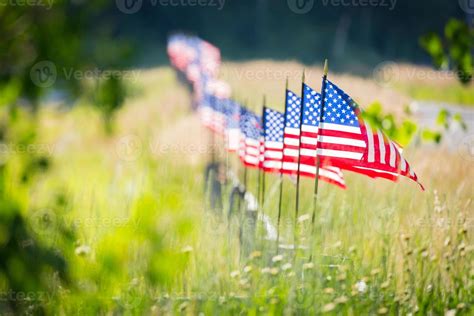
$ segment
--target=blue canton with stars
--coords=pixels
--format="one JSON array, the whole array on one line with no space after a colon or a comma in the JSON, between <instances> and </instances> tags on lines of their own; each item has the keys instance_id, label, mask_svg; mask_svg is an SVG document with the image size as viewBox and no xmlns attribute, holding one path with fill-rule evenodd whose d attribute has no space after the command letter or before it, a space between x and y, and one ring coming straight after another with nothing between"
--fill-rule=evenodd
<instances>
[{"instance_id":1,"label":"blue canton with stars","mask_svg":"<svg viewBox=\"0 0 474 316\"><path fill-rule=\"evenodd\" d=\"M241 109L240 122L240 128L243 135L248 138L255 140L259 140L262 134L261 117L257 115L251 111L242 107Z\"/></svg>"},{"instance_id":2,"label":"blue canton with stars","mask_svg":"<svg viewBox=\"0 0 474 316\"><path fill-rule=\"evenodd\" d=\"M264 135L266 141L278 142L283 143L284 129L284 114L278 111L273 110L265 107L264 116Z\"/></svg>"},{"instance_id":3,"label":"blue canton with stars","mask_svg":"<svg viewBox=\"0 0 474 316\"><path fill-rule=\"evenodd\" d=\"M287 90L286 111L285 110L286 116L285 127L294 128L300 128L300 126L301 98L296 95L296 94L289 90Z\"/></svg>"},{"instance_id":4,"label":"blue canton with stars","mask_svg":"<svg viewBox=\"0 0 474 316\"><path fill-rule=\"evenodd\" d=\"M304 125L317 126L319 121L320 116L321 102L321 95L305 84L303 84L304 98L304 102L302 119Z\"/></svg>"},{"instance_id":5,"label":"blue canton with stars","mask_svg":"<svg viewBox=\"0 0 474 316\"><path fill-rule=\"evenodd\" d=\"M326 96L325 97L325 106L323 115L322 122L342 125L356 127L360 127L357 116L355 110L357 106L355 102L343 91L330 81L326 80L325 89Z\"/></svg>"},{"instance_id":6,"label":"blue canton with stars","mask_svg":"<svg viewBox=\"0 0 474 316\"><path fill-rule=\"evenodd\" d=\"M224 114L226 118L226 127L230 129L232 129L239 128L239 124L240 110L241 106L236 102L233 100L228 99L225 104L224 110Z\"/></svg>"}]
</instances>

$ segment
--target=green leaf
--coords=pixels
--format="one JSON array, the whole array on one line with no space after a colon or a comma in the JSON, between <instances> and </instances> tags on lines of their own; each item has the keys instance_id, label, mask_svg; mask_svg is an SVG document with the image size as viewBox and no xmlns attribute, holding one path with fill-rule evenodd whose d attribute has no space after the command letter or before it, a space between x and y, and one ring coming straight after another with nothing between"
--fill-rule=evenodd
<instances>
[{"instance_id":1,"label":"green leaf","mask_svg":"<svg viewBox=\"0 0 474 316\"><path fill-rule=\"evenodd\" d=\"M436 119L436 124L442 126L447 129L448 128L449 128L449 121L450 114L446 109L442 109L438 114L437 118Z\"/></svg>"},{"instance_id":2,"label":"green leaf","mask_svg":"<svg viewBox=\"0 0 474 316\"><path fill-rule=\"evenodd\" d=\"M433 131L429 129L424 129L421 134L423 141L428 142L433 142L437 144L441 143L442 135L440 132Z\"/></svg>"}]
</instances>

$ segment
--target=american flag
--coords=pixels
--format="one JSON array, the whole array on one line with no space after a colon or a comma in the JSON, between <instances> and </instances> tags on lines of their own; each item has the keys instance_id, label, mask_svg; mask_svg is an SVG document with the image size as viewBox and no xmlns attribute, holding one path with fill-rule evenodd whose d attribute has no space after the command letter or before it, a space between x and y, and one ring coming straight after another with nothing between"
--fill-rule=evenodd
<instances>
[{"instance_id":1,"label":"american flag","mask_svg":"<svg viewBox=\"0 0 474 316\"><path fill-rule=\"evenodd\" d=\"M323 84L326 94L320 127L318 131L318 153L323 164L336 166L375 178L379 177L395 181L401 175L408 177L420 184L418 178L405 159L401 155L401 150L397 144L390 140L379 130L374 131L362 118L361 113L356 103L343 91L327 79Z\"/></svg>"},{"instance_id":2,"label":"american flag","mask_svg":"<svg viewBox=\"0 0 474 316\"><path fill-rule=\"evenodd\" d=\"M360 114L356 104L351 98L336 86L327 80L324 87L325 91L324 109L322 113L320 126L318 130L318 154L323 165L330 165L342 168L349 168L360 161L365 151L367 146L364 134L364 127L363 123L358 121Z\"/></svg>"},{"instance_id":3,"label":"american flag","mask_svg":"<svg viewBox=\"0 0 474 316\"><path fill-rule=\"evenodd\" d=\"M306 141L303 137L304 134L306 138L313 129L305 127L304 130L301 122L304 112L301 116L301 98L291 91L287 91L284 137L282 173L293 175L297 175L299 170L301 176L316 177L316 164L315 160L316 152L314 149L311 154L305 151L303 147L303 140ZM339 168L332 166L325 166L319 168L319 178L324 181L346 188L342 172ZM305 159L302 164L300 159L300 166L298 163L300 152L301 151L302 158L305 153ZM317 110L317 103L313 107ZM310 116L306 115L307 120ZM301 124L301 134L300 131L300 122ZM300 141L302 146L300 147Z\"/></svg>"},{"instance_id":4,"label":"american flag","mask_svg":"<svg viewBox=\"0 0 474 316\"><path fill-rule=\"evenodd\" d=\"M283 156L282 173L293 175L296 175L298 170L298 165L300 128L301 99L296 94L289 90L286 90L286 100L284 132L283 144Z\"/></svg>"},{"instance_id":5,"label":"american flag","mask_svg":"<svg viewBox=\"0 0 474 316\"><path fill-rule=\"evenodd\" d=\"M199 111L203 125L220 135L225 135L225 132L227 120L225 109L228 106L229 98L231 92L230 87L226 82L219 80L208 80L206 86L205 91L199 107Z\"/></svg>"},{"instance_id":6,"label":"american flag","mask_svg":"<svg viewBox=\"0 0 474 316\"><path fill-rule=\"evenodd\" d=\"M269 172L281 172L283 153L284 120L284 114L266 107L264 109L263 121L264 125L264 136L263 167L264 171Z\"/></svg>"},{"instance_id":7,"label":"american flag","mask_svg":"<svg viewBox=\"0 0 474 316\"><path fill-rule=\"evenodd\" d=\"M215 78L218 74L219 69L221 62L221 54L219 49L213 45L206 41L200 39L200 68L203 73Z\"/></svg>"},{"instance_id":8,"label":"american flag","mask_svg":"<svg viewBox=\"0 0 474 316\"><path fill-rule=\"evenodd\" d=\"M318 124L320 116L321 102L321 95L303 83L303 106L301 128L301 135L300 140L301 144L300 153L300 175L304 176L315 177L317 170L317 163L316 154L318 138ZM321 178L326 178L325 180L339 185L345 188L345 184L342 172L338 167L327 165L323 166L320 162L319 174Z\"/></svg>"},{"instance_id":9,"label":"american flag","mask_svg":"<svg viewBox=\"0 0 474 316\"><path fill-rule=\"evenodd\" d=\"M233 152L239 150L240 130L239 125L241 108L240 104L234 101L229 99L226 105L224 113L226 117L226 126L225 130L226 144L227 150Z\"/></svg>"},{"instance_id":10,"label":"american flag","mask_svg":"<svg viewBox=\"0 0 474 316\"><path fill-rule=\"evenodd\" d=\"M259 168L260 164L260 144L262 132L261 118L257 115L251 111L241 106L240 125L241 137L239 155L241 160L246 166Z\"/></svg>"},{"instance_id":11,"label":"american flag","mask_svg":"<svg viewBox=\"0 0 474 316\"><path fill-rule=\"evenodd\" d=\"M196 59L197 55L197 47L194 46L191 39L181 34L176 34L169 37L167 48L167 52L170 59L172 65L182 72L185 72L186 69L191 62Z\"/></svg>"},{"instance_id":12,"label":"american flag","mask_svg":"<svg viewBox=\"0 0 474 316\"><path fill-rule=\"evenodd\" d=\"M367 149L361 161L354 167L354 171L367 175L373 178L384 178L393 181L397 181L400 175L407 177L418 183L423 191L424 189L423 185L419 182L417 175L403 156L401 147L384 135L382 131L378 130L373 130L368 123L364 122L367 139Z\"/></svg>"}]
</instances>

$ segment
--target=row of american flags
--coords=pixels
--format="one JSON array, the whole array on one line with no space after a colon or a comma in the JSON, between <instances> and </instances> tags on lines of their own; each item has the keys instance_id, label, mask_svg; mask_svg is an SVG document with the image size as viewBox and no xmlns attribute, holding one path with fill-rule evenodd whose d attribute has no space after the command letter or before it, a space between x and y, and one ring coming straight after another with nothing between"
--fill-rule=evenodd
<instances>
[{"instance_id":1,"label":"row of american flags","mask_svg":"<svg viewBox=\"0 0 474 316\"><path fill-rule=\"evenodd\" d=\"M259 168L266 172L314 178L318 175L319 179L345 189L346 186L342 170L357 173L373 178L382 178L397 182L400 177L406 177L416 182L424 189L412 167L402 155L402 149L397 143L391 140L379 129L371 127L363 118L362 111L355 101L338 86L324 77L322 83L321 91L317 91L303 82L300 95L286 88L284 96L284 113L264 106L261 113L256 113L231 98L231 88L227 83L217 78L221 61L220 49L197 37L181 35L174 35L169 38L168 53L171 63L185 78L192 88L194 102L204 126L223 139L227 150L237 153L242 163L249 168Z\"/></svg>"}]
</instances>

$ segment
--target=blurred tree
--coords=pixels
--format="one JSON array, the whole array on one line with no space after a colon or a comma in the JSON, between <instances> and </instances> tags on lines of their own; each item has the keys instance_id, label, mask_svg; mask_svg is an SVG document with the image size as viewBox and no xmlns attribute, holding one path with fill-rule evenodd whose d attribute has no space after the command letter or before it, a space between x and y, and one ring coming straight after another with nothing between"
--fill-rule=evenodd
<instances>
[{"instance_id":1,"label":"blurred tree","mask_svg":"<svg viewBox=\"0 0 474 316\"><path fill-rule=\"evenodd\" d=\"M103 117L105 130L107 134L113 134L113 119L116 111L120 108L124 101L126 94L126 88L122 78L120 77L109 77L111 78L99 79L97 81L96 90L94 93L94 104L98 107L101 112Z\"/></svg>"},{"instance_id":2,"label":"blurred tree","mask_svg":"<svg viewBox=\"0 0 474 316\"><path fill-rule=\"evenodd\" d=\"M466 22L452 18L445 26L444 34L444 38L434 32L426 34L420 38L420 44L432 58L434 65L438 68L450 68L456 71L459 81L464 84L469 84L473 76L473 59L472 55L474 48L474 29L469 27Z\"/></svg>"},{"instance_id":3,"label":"blurred tree","mask_svg":"<svg viewBox=\"0 0 474 316\"><path fill-rule=\"evenodd\" d=\"M113 35L119 24L112 17L104 16L103 12L109 4L102 0L85 2L77 1L51 0L54 2L39 2L35 5L12 5L0 6L0 32L3 36L0 46L0 105L16 106L20 104L27 104L36 113L41 98L53 95L62 97L67 102L74 102L92 86L87 81L95 80L103 81L100 75L106 68L113 67L115 71L127 65L132 47L123 41L118 45ZM112 84L102 85L101 90L116 87ZM116 108L120 105L116 103L106 108ZM123 102L124 98L119 98L114 102ZM101 113L112 114L109 110ZM98 109L104 109L101 104Z\"/></svg>"}]
</instances>

